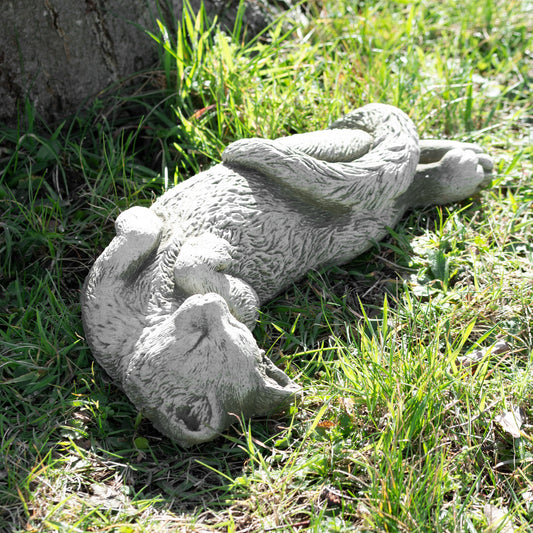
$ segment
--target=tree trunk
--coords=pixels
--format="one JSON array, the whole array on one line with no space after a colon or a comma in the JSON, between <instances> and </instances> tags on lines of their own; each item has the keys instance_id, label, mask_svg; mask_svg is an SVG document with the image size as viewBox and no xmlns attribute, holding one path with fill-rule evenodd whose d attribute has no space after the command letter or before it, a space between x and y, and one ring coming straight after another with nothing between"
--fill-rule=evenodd
<instances>
[{"instance_id":1,"label":"tree trunk","mask_svg":"<svg viewBox=\"0 0 533 533\"><path fill-rule=\"evenodd\" d=\"M137 71L150 67L157 60L156 44L143 30L157 31L156 19L161 19L171 27L181 18L182 0L3 0L0 17L0 122L14 125L27 97L44 119L50 122L57 121L74 112L89 98L113 83ZM229 23L237 11L238 1L204 0L206 11L211 18L217 15ZM264 12L259 14L257 7L260 3L255 2L247 7L246 21L255 32L265 22ZM191 0L192 7L198 9L201 0Z\"/></svg>"}]
</instances>

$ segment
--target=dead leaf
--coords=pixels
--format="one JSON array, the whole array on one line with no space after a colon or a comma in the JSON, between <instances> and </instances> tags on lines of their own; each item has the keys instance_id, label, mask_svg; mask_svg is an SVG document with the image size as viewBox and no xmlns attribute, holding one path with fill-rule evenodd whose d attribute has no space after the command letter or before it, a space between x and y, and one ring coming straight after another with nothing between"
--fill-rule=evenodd
<instances>
[{"instance_id":1,"label":"dead leaf","mask_svg":"<svg viewBox=\"0 0 533 533\"><path fill-rule=\"evenodd\" d=\"M493 345L492 350L491 350L493 354L498 355L505 353L510 351L511 349L508 343L504 340L499 340Z\"/></svg>"},{"instance_id":2,"label":"dead leaf","mask_svg":"<svg viewBox=\"0 0 533 533\"><path fill-rule=\"evenodd\" d=\"M200 109L194 112L191 118L195 120L199 120L204 114L216 108L216 104L212 104L208 106Z\"/></svg>"},{"instance_id":3,"label":"dead leaf","mask_svg":"<svg viewBox=\"0 0 533 533\"><path fill-rule=\"evenodd\" d=\"M494 418L494 422L500 429L506 433L510 434L514 438L521 438L521 431L520 429L524 421L521 409L518 407L516 407L512 410L497 416Z\"/></svg>"},{"instance_id":4,"label":"dead leaf","mask_svg":"<svg viewBox=\"0 0 533 533\"><path fill-rule=\"evenodd\" d=\"M324 429L330 429L336 426L337 424L336 422L328 420L326 420L318 422L317 427Z\"/></svg>"},{"instance_id":5,"label":"dead leaf","mask_svg":"<svg viewBox=\"0 0 533 533\"><path fill-rule=\"evenodd\" d=\"M339 399L339 403L342 409L350 416L354 416L355 412L355 403L353 399L352 398L340 397Z\"/></svg>"},{"instance_id":6,"label":"dead leaf","mask_svg":"<svg viewBox=\"0 0 533 533\"><path fill-rule=\"evenodd\" d=\"M495 344L488 348L477 349L470 353L456 358L459 365L465 368L471 368L475 370L480 363L489 352L492 355L500 355L509 352L511 349L508 343L504 340L498 340Z\"/></svg>"},{"instance_id":7,"label":"dead leaf","mask_svg":"<svg viewBox=\"0 0 533 533\"><path fill-rule=\"evenodd\" d=\"M508 515L508 511L505 507L501 509L500 508L490 504L486 504L483 509L485 517L487 521L487 528L485 529L485 533L514 533L515 529L510 517Z\"/></svg>"},{"instance_id":8,"label":"dead leaf","mask_svg":"<svg viewBox=\"0 0 533 533\"><path fill-rule=\"evenodd\" d=\"M476 350L471 353L457 358L457 363L464 368L472 368L472 370L475 370L479 364L483 359L485 355L485 351L481 350Z\"/></svg>"},{"instance_id":9,"label":"dead leaf","mask_svg":"<svg viewBox=\"0 0 533 533\"><path fill-rule=\"evenodd\" d=\"M342 495L340 492L330 488L325 488L324 491L324 496L329 506L340 506L342 503Z\"/></svg>"},{"instance_id":10,"label":"dead leaf","mask_svg":"<svg viewBox=\"0 0 533 533\"><path fill-rule=\"evenodd\" d=\"M100 507L104 509L117 510L121 510L125 508L130 508L131 504L129 498L116 487L104 484L94 483L90 487L91 494L86 496L84 500L91 503L91 505Z\"/></svg>"}]
</instances>

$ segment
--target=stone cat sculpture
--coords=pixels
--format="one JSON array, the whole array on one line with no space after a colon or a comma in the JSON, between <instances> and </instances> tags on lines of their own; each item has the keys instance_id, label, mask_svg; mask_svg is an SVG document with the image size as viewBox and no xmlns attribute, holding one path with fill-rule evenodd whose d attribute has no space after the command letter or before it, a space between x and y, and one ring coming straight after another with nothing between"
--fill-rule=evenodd
<instances>
[{"instance_id":1,"label":"stone cat sculpture","mask_svg":"<svg viewBox=\"0 0 533 533\"><path fill-rule=\"evenodd\" d=\"M97 360L159 430L185 446L214 439L241 415L247 417L269 413L293 398L300 388L265 356L252 335L259 307L309 271L328 264L343 264L369 248L411 207L457 201L468 197L490 181L491 159L476 145L445 141L419 141L413 123L402 111L387 105L371 104L349 113L324 130L272 140L244 139L227 146L220 163L167 191L149 208L133 207L120 214L116 221L116 236L94 264L83 289L82 312L86 338Z\"/></svg>"}]
</instances>

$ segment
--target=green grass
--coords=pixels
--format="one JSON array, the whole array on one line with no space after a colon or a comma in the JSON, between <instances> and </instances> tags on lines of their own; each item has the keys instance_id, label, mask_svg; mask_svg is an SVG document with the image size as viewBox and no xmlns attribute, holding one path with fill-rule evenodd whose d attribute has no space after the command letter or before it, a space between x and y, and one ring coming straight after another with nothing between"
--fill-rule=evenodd
<instances>
[{"instance_id":1,"label":"green grass","mask_svg":"<svg viewBox=\"0 0 533 533\"><path fill-rule=\"evenodd\" d=\"M28 105L16 129L0 128L0 437L0 531L328 531L475 532L488 527L487 504L506 510L517 532L533 529L533 244L532 53L533 10L530 2L483 0L460 2L337 2L306 2L307 22L293 22L290 14L256 38L249 40L241 23L225 34L202 16L184 16L178 35L152 35L160 47L160 68L138 74L106 91L90 108L59 125L44 125ZM226 143L247 136L272 137L320 128L347 111L373 100L397 105L410 114L423 136L479 141L496 161L493 187L464 203L412 212L380 244L350 264L309 275L263 309L255 337L272 358L305 388L301 403L271 418L241 422L217 441L185 451L156 432L96 365L84 341L78 297L89 267L113 236L113 219L130 205L148 205L167 188L217 161ZM524 416L521 435L514 437L498 423L498 416L520 406ZM507 343L504 352L493 347L503 339Z\"/></svg>"}]
</instances>

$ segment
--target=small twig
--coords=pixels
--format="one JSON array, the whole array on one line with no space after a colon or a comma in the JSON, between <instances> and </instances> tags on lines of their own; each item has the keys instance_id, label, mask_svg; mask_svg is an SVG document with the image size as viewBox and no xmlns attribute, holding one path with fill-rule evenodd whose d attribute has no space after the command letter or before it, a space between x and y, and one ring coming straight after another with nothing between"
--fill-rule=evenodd
<instances>
[{"instance_id":1,"label":"small twig","mask_svg":"<svg viewBox=\"0 0 533 533\"><path fill-rule=\"evenodd\" d=\"M467 425L471 423L481 416L481 415L490 410L494 407L499 403L501 402L501 399L497 399L499 400L496 400L490 404L484 409L474 416L468 420L450 427L449 429L453 429L461 427Z\"/></svg>"},{"instance_id":2,"label":"small twig","mask_svg":"<svg viewBox=\"0 0 533 533\"><path fill-rule=\"evenodd\" d=\"M268 532L269 531L274 531L287 528L287 526L289 526L293 528L302 527L306 527L310 526L310 521L311 520L307 519L305 520L288 524L284 524L282 525L269 527L264 529L264 531Z\"/></svg>"},{"instance_id":3,"label":"small twig","mask_svg":"<svg viewBox=\"0 0 533 533\"><path fill-rule=\"evenodd\" d=\"M376 258L393 267L399 270L412 272L414 273L418 271L418 269L411 267L404 266L394 262L387 259L382 255L377 255Z\"/></svg>"},{"instance_id":4,"label":"small twig","mask_svg":"<svg viewBox=\"0 0 533 533\"><path fill-rule=\"evenodd\" d=\"M528 458L518 459L514 458L504 461L502 461L498 463L494 466L495 471L503 466L505 466L511 464L514 466L518 463L531 463L533 462L533 458Z\"/></svg>"}]
</instances>

